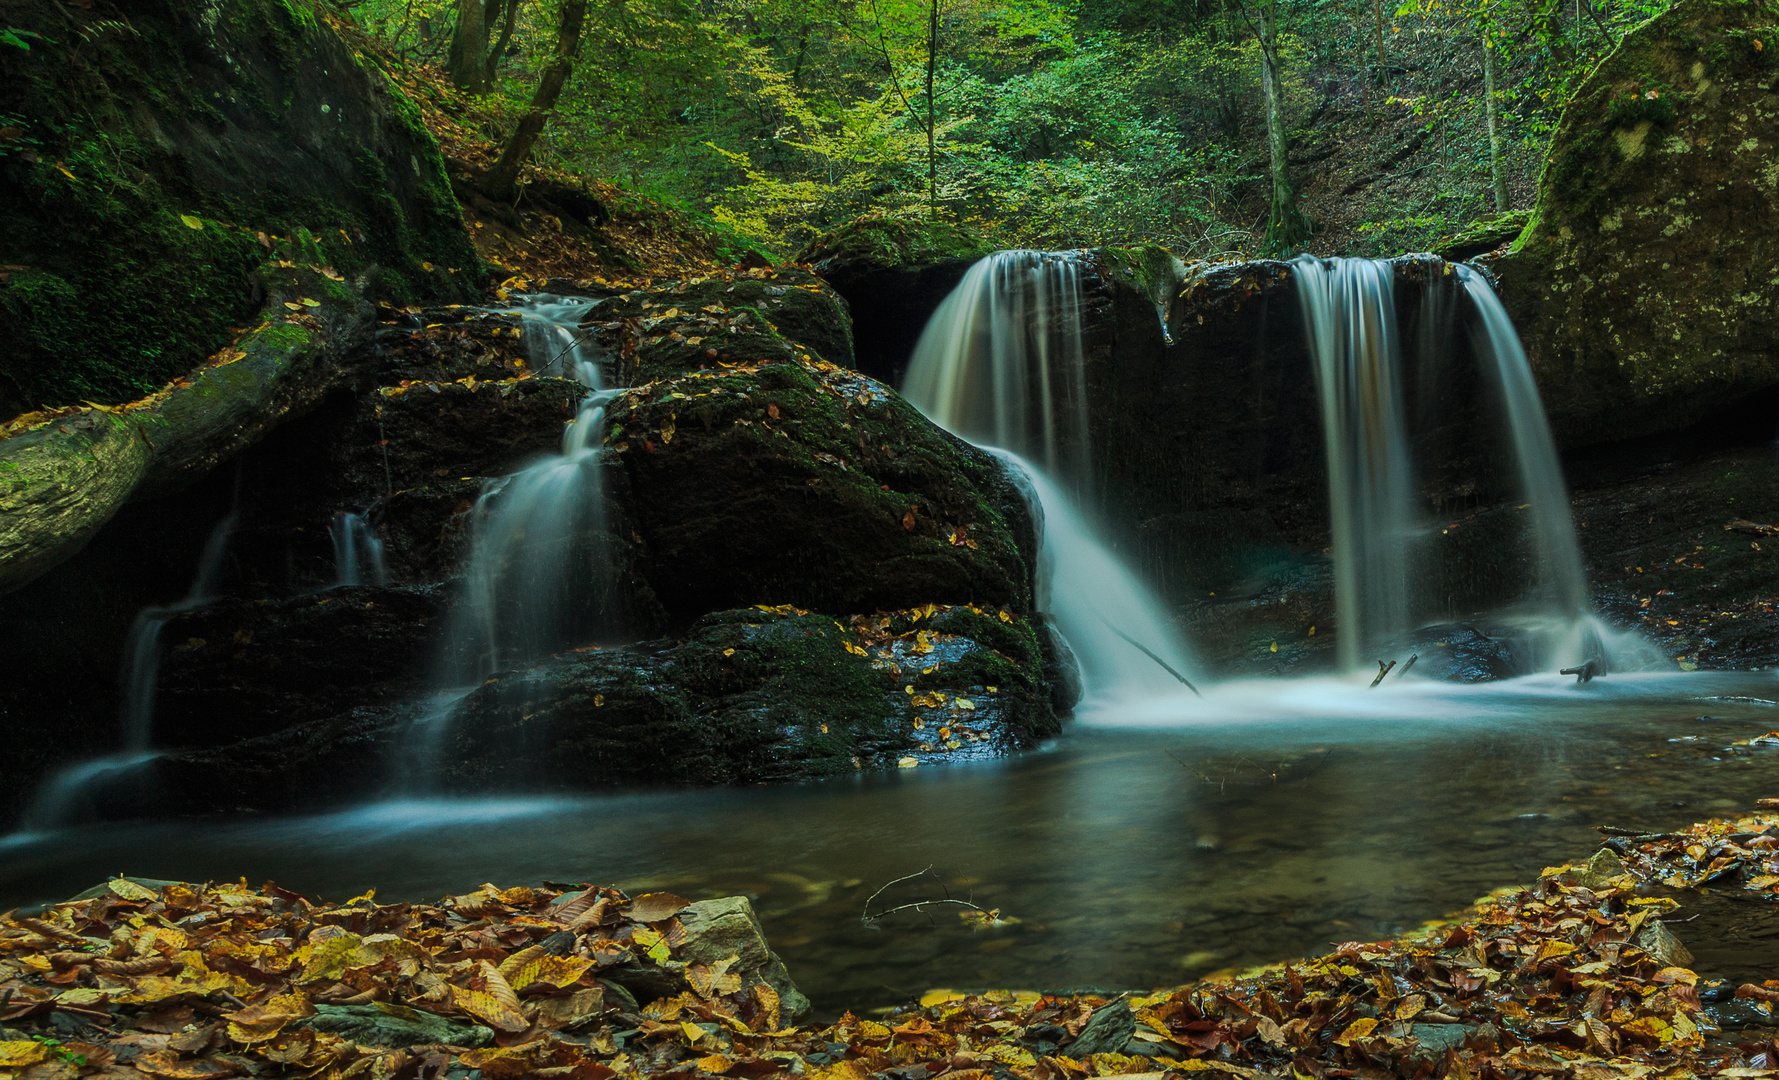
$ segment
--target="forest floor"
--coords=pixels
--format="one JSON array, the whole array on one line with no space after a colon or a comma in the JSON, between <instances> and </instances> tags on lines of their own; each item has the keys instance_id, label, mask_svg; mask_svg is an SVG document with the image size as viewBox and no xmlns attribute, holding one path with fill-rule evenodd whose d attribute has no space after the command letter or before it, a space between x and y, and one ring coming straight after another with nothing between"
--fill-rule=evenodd
<instances>
[{"instance_id":1,"label":"forest floor","mask_svg":"<svg viewBox=\"0 0 1779 1080\"><path fill-rule=\"evenodd\" d=\"M1779 883L1779 812L1766 811L1655 835L1605 828L1604 847L1585 863L1546 869L1535 885L1498 890L1466 911L1393 941L1339 943L1328 955L1175 988L1119 995L936 991L886 1014L799 1026L783 1012L778 992L738 977L736 959L684 964L686 901L660 892L632 899L596 886L484 888L434 905L377 904L370 895L331 905L271 886L147 885L119 878L75 901L0 919L0 1077L40 1080L89 1077L281 1075L399 1077L671 1077L804 1075L829 1080L1073 1080L1084 1077L1209 1072L1242 1080L1612 1078L1779 1075L1779 979L1739 985L1705 976L1666 924L1685 896L1737 894L1742 916L1722 945L1745 953L1779 931L1772 906ZM660 996L641 1004L608 975L647 968L659 976ZM355 1009L368 1018L345 1035L336 1020Z\"/></svg>"}]
</instances>

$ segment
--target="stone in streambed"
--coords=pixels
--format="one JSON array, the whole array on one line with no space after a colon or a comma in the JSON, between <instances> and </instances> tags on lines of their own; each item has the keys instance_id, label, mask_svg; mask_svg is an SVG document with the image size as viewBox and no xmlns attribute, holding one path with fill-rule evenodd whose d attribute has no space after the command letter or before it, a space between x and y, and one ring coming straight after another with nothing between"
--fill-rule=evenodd
<instances>
[{"instance_id":1,"label":"stone in streambed","mask_svg":"<svg viewBox=\"0 0 1779 1080\"><path fill-rule=\"evenodd\" d=\"M483 1026L454 1023L436 1015L398 1005L377 1004L363 1005L336 1005L320 1004L315 1006L316 1015L292 1024L292 1029L307 1029L338 1036L356 1044L398 1048L434 1044L476 1048L490 1046L494 1037L492 1030Z\"/></svg>"}]
</instances>

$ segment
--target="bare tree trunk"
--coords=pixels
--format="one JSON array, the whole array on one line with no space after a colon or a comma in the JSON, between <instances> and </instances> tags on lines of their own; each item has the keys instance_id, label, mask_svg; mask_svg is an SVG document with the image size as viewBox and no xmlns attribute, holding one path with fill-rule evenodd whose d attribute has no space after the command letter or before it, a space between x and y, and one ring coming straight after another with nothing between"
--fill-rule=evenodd
<instances>
[{"instance_id":1,"label":"bare tree trunk","mask_svg":"<svg viewBox=\"0 0 1779 1080\"><path fill-rule=\"evenodd\" d=\"M489 51L485 67L485 85L492 91L498 71L500 57L504 54L515 31L516 16L522 0L504 0L504 19L499 38ZM489 12L498 13L503 0L491 0Z\"/></svg>"},{"instance_id":2,"label":"bare tree trunk","mask_svg":"<svg viewBox=\"0 0 1779 1080\"><path fill-rule=\"evenodd\" d=\"M1496 69L1495 50L1489 34L1486 30L1482 36L1484 71L1484 102L1485 120L1489 146L1489 159L1494 195L1495 209L1500 213L1509 209L1509 198L1501 155L1496 88Z\"/></svg>"},{"instance_id":3,"label":"bare tree trunk","mask_svg":"<svg viewBox=\"0 0 1779 1080\"><path fill-rule=\"evenodd\" d=\"M457 7L457 21L453 32L447 64L453 83L460 89L470 93L485 93L487 89L487 67L486 58L489 47L488 27L485 15L485 0L459 0Z\"/></svg>"},{"instance_id":4,"label":"bare tree trunk","mask_svg":"<svg viewBox=\"0 0 1779 1080\"><path fill-rule=\"evenodd\" d=\"M520 169L541 135L549 114L572 72L574 56L585 19L587 0L564 0L556 54L544 72L527 113L521 120L498 161L484 177L481 186L485 195L496 202L511 202L517 198L517 183Z\"/></svg>"},{"instance_id":5,"label":"bare tree trunk","mask_svg":"<svg viewBox=\"0 0 1779 1080\"><path fill-rule=\"evenodd\" d=\"M927 119L926 127L928 166L928 191L929 213L936 209L936 110L934 96L936 61L940 12L940 0L930 0L929 33L926 77Z\"/></svg>"},{"instance_id":6,"label":"bare tree trunk","mask_svg":"<svg viewBox=\"0 0 1779 1080\"><path fill-rule=\"evenodd\" d=\"M1277 50L1277 23L1276 0L1266 0L1258 9L1258 29L1261 47L1261 70L1269 160L1269 176L1271 184L1270 209L1266 236L1268 245L1275 253L1283 253L1306 235L1305 223L1297 207L1288 172L1287 153L1288 149L1283 108L1281 76Z\"/></svg>"},{"instance_id":7,"label":"bare tree trunk","mask_svg":"<svg viewBox=\"0 0 1779 1080\"><path fill-rule=\"evenodd\" d=\"M1377 75L1377 81L1380 86L1384 84L1386 80L1384 32L1383 28L1384 22L1381 9L1381 0L1372 0L1372 5L1374 17L1374 28L1376 60L1378 66Z\"/></svg>"}]
</instances>

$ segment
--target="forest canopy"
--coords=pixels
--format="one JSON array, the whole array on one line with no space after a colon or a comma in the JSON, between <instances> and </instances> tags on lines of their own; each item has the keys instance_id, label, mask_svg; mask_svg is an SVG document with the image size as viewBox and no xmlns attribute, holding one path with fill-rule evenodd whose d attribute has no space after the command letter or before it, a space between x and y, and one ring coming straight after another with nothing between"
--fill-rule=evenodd
<instances>
[{"instance_id":1,"label":"forest canopy","mask_svg":"<svg viewBox=\"0 0 1779 1080\"><path fill-rule=\"evenodd\" d=\"M524 0L362 0L349 8L404 63L436 63L483 103L487 139L504 144L528 110L537 114L536 161L568 173L604 179L679 208L741 245L784 254L831 227L862 214L935 215L967 225L1005 245L1047 247L1158 242L1188 256L1303 250L1373 255L1429 245L1480 216L1528 206L1545 142L1569 93L1629 28L1667 6L1660 0L1326 0ZM571 17L580 24L559 98L537 105Z\"/></svg>"}]
</instances>

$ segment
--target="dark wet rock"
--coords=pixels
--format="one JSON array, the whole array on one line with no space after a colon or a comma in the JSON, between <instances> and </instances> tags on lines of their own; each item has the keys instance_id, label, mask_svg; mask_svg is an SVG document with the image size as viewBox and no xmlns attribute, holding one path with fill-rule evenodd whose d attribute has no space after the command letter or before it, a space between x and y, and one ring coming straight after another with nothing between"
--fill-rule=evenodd
<instances>
[{"instance_id":1,"label":"dark wet rock","mask_svg":"<svg viewBox=\"0 0 1779 1080\"><path fill-rule=\"evenodd\" d=\"M1450 624L1425 628L1414 636L1413 640L1394 651L1402 655L1389 657L1405 663L1409 656L1419 657L1412 671L1417 675L1452 682L1471 683L1509 678L1529 673L1532 669L1523 655L1516 655L1515 642L1507 636L1495 636L1471 624Z\"/></svg>"},{"instance_id":2,"label":"dark wet rock","mask_svg":"<svg viewBox=\"0 0 1779 1080\"><path fill-rule=\"evenodd\" d=\"M1684 0L1630 32L1578 89L1554 134L1532 221L1512 251L1496 264L1510 310L1524 338L1559 442L1570 447L1680 429L1753 392L1779 385L1779 364L1770 344L1779 330L1779 254L1768 240L1779 226L1779 176L1770 168L1771 150L1779 140L1779 107L1772 89L1776 62L1772 44L1762 44L1776 16L1773 4Z\"/></svg>"},{"instance_id":3,"label":"dark wet rock","mask_svg":"<svg viewBox=\"0 0 1779 1080\"><path fill-rule=\"evenodd\" d=\"M693 279L620 294L589 312L582 324L604 357L610 384L635 386L697 370L812 359L850 368L855 363L852 321L845 301L822 281L802 269L789 267L768 271Z\"/></svg>"},{"instance_id":4,"label":"dark wet rock","mask_svg":"<svg viewBox=\"0 0 1779 1080\"><path fill-rule=\"evenodd\" d=\"M910 355L932 311L958 283L971 265L991 250L981 237L950 223L868 217L852 221L811 242L796 257L796 261L810 265L850 306L857 343L857 366L862 372L893 385L899 385Z\"/></svg>"},{"instance_id":5,"label":"dark wet rock","mask_svg":"<svg viewBox=\"0 0 1779 1080\"><path fill-rule=\"evenodd\" d=\"M1029 512L1000 460L943 432L881 384L833 367L775 364L750 371L707 373L654 384L614 402L608 442L618 451L629 480L628 510L637 525L641 569L669 614L684 620L718 607L791 603L832 612L895 609L926 603L971 603L1029 611L1035 551Z\"/></svg>"},{"instance_id":6,"label":"dark wet rock","mask_svg":"<svg viewBox=\"0 0 1779 1080\"><path fill-rule=\"evenodd\" d=\"M366 1005L315 1005L316 1015L292 1024L292 1029L306 1029L337 1036L357 1044L397 1048L434 1044L477 1048L491 1045L494 1037L492 1030L483 1026L454 1023L439 1016L400 1005L381 1003Z\"/></svg>"},{"instance_id":7,"label":"dark wet rock","mask_svg":"<svg viewBox=\"0 0 1779 1080\"><path fill-rule=\"evenodd\" d=\"M1133 1012L1124 1000L1116 1000L1096 1010L1078 1036L1064 1047L1069 1056L1079 1060L1084 1060L1094 1054L1107 1053L1125 1053L1135 1034L1136 1024Z\"/></svg>"},{"instance_id":8,"label":"dark wet rock","mask_svg":"<svg viewBox=\"0 0 1779 1080\"><path fill-rule=\"evenodd\" d=\"M446 596L443 587L387 588L354 585L281 601L224 600L171 619L162 630L163 655L155 714L157 744L176 747L214 747L348 712L351 708L404 702L420 696L440 658Z\"/></svg>"},{"instance_id":9,"label":"dark wet rock","mask_svg":"<svg viewBox=\"0 0 1779 1080\"><path fill-rule=\"evenodd\" d=\"M1060 730L1040 677L1042 657L1035 626L1027 620L963 608L853 618L755 609L713 613L680 640L651 641L621 648L576 650L488 681L460 702L437 727L414 727L426 712L416 703L367 707L214 748L174 752L115 782L98 803L101 817L153 812L290 811L420 783L432 791L595 790L645 783L704 784L786 780L892 766L906 756L922 764L998 755L1030 746Z\"/></svg>"}]
</instances>

